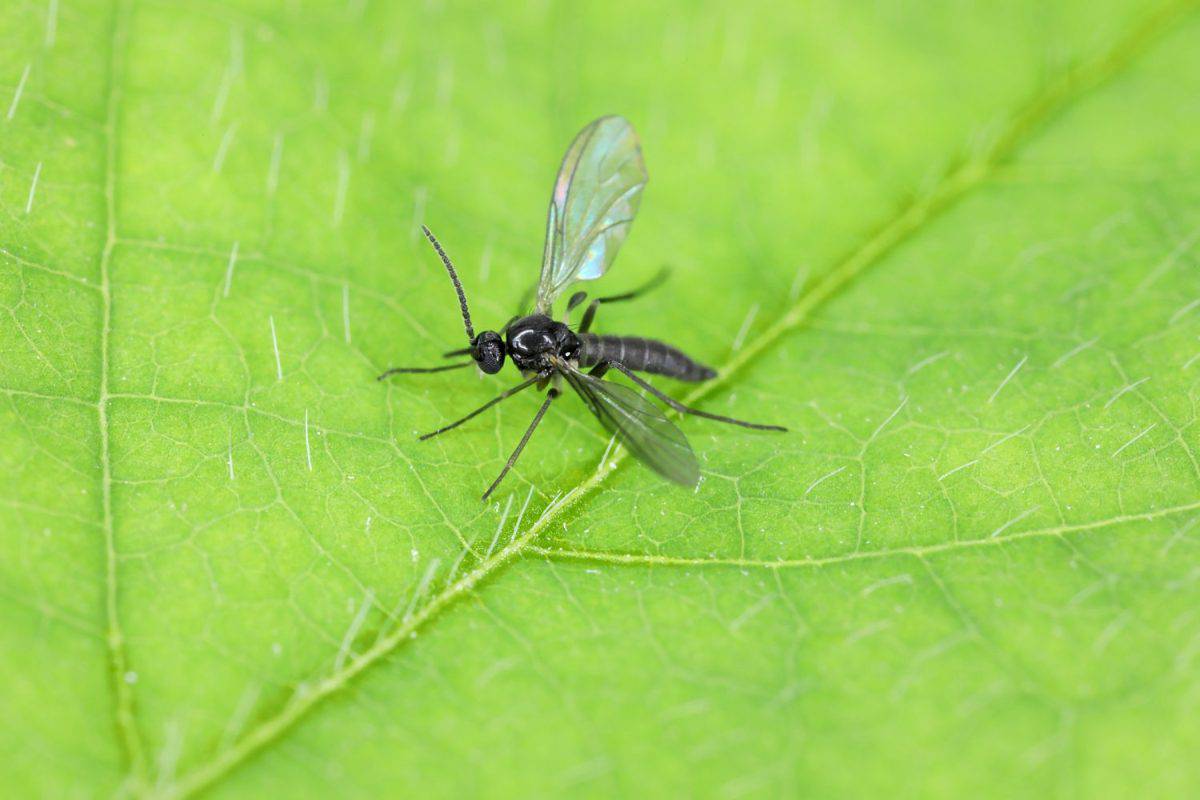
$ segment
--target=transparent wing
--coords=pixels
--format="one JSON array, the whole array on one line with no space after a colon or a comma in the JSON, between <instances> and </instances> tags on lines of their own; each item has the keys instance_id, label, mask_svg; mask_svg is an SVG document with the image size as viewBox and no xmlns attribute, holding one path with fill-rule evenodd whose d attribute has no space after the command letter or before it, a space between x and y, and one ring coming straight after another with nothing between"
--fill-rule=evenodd
<instances>
[{"instance_id":1,"label":"transparent wing","mask_svg":"<svg viewBox=\"0 0 1200 800\"><path fill-rule=\"evenodd\" d=\"M578 134L567 150L555 182L549 210L542 268L537 291L537 310L548 314L553 301L574 281L597 279L608 269L631 227L647 177L637 135L628 121L618 116L606 116L593 121Z\"/></svg>"},{"instance_id":2,"label":"transparent wing","mask_svg":"<svg viewBox=\"0 0 1200 800\"><path fill-rule=\"evenodd\" d=\"M590 376L567 365L559 370L604 426L610 431L641 461L669 480L687 486L696 486L700 476L697 459L683 433L657 407L635 392L625 386Z\"/></svg>"}]
</instances>

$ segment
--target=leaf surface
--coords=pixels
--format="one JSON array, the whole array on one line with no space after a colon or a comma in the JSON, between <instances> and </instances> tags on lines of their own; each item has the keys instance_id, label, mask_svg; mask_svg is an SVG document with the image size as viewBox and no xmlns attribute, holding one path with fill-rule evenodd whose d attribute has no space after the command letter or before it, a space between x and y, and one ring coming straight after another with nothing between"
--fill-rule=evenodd
<instances>
[{"instance_id":1,"label":"leaf surface","mask_svg":"<svg viewBox=\"0 0 1200 800\"><path fill-rule=\"evenodd\" d=\"M617 795L1187 796L1198 791L1200 468L1196 414L1200 382L1200 170L1194 144L1200 121L1200 26L1190 4L1023 3L994 8L752 4L753 8L642 3L622 7L240 2L89 2L16 3L0 12L0 476L0 754L18 795ZM432 363L462 339L452 291L416 227L427 222L459 265L479 327L500 325L538 272L546 199L562 150L581 124L612 111L638 126L650 175L638 222L604 288L619 292L672 265L673 282L643 301L600 309L599 330L666 338L722 372L689 400L713 412L790 425L784 437L684 419L704 477L696 494L665 483L616 449L574 398L557 404L494 504L477 502L536 408L523 394L444 438L415 441L507 385L453 373L374 382L387 365Z\"/></svg>"}]
</instances>

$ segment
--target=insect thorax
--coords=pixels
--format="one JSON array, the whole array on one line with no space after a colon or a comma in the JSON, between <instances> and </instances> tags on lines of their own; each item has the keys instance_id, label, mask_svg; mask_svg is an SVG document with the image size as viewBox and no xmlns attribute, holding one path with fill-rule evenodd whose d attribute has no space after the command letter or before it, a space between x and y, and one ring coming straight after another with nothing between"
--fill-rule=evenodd
<instances>
[{"instance_id":1,"label":"insect thorax","mask_svg":"<svg viewBox=\"0 0 1200 800\"><path fill-rule=\"evenodd\" d=\"M550 357L558 356L569 361L577 357L580 344L577 336L564 324L541 314L533 314L518 320L509 327L507 333L507 348L510 359L523 371L539 371L551 367Z\"/></svg>"}]
</instances>

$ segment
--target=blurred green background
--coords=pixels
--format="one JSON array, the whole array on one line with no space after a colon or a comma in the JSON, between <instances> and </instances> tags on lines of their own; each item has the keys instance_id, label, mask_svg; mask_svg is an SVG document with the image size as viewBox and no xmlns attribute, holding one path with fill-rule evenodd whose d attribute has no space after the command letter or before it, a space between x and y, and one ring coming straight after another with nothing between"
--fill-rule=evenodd
<instances>
[{"instance_id":1,"label":"blurred green background","mask_svg":"<svg viewBox=\"0 0 1200 800\"><path fill-rule=\"evenodd\" d=\"M1200 23L1188 2L534 3L15 0L0 9L0 764L12 796L627 796L1182 797L1200 792L1200 455L1196 418L1200 387L1200 103ZM575 398L558 404L493 502L478 502L537 406L522 396L443 439L414 441L516 380L452 373L374 382L386 365L433 362L462 336L452 292L416 226L430 224L460 268L479 327L501 325L539 269L549 189L562 152L578 128L601 113L623 113L640 131L650 179L636 225L602 290L623 291L669 265L673 282L645 300L601 310L598 330L668 338L722 372L692 400L711 411L790 424L784 437L683 420L705 474L697 493L670 486L618 452Z\"/></svg>"}]
</instances>

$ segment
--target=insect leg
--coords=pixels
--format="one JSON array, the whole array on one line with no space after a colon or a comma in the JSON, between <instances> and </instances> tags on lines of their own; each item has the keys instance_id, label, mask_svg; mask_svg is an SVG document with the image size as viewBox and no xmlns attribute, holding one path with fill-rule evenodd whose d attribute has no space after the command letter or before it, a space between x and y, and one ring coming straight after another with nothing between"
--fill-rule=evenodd
<instances>
[{"instance_id":1,"label":"insect leg","mask_svg":"<svg viewBox=\"0 0 1200 800\"><path fill-rule=\"evenodd\" d=\"M590 303L585 312L579 327L579 332L584 333L588 332L593 321L598 307L602 304L630 300L634 299L652 290L665 281L669 274L669 269L663 267L650 281L635 289L619 295L597 298ZM581 293L580 293L570 299L574 301ZM578 302L582 302L582 297Z\"/></svg>"},{"instance_id":2,"label":"insect leg","mask_svg":"<svg viewBox=\"0 0 1200 800\"><path fill-rule=\"evenodd\" d=\"M635 383L675 410L683 413L756 430L788 431L785 427L775 425L754 423L714 414L689 407L681 403L662 392L618 362L610 361L599 366L590 373L594 375L600 366L615 368Z\"/></svg>"},{"instance_id":3,"label":"insect leg","mask_svg":"<svg viewBox=\"0 0 1200 800\"><path fill-rule=\"evenodd\" d=\"M563 323L569 325L569 319L570 313L586 299L587 295L586 291L580 291L575 293L569 298L563 318Z\"/></svg>"},{"instance_id":4,"label":"insect leg","mask_svg":"<svg viewBox=\"0 0 1200 800\"><path fill-rule=\"evenodd\" d=\"M475 363L473 360L465 362L435 367L398 367L390 368L378 376L376 380L381 381L391 375L398 374L435 373L467 367Z\"/></svg>"},{"instance_id":5,"label":"insect leg","mask_svg":"<svg viewBox=\"0 0 1200 800\"><path fill-rule=\"evenodd\" d=\"M551 388L534 418L498 476L482 495L481 500L486 501L489 496L501 482L513 466L548 409L551 403L561 394L557 388Z\"/></svg>"},{"instance_id":6,"label":"insect leg","mask_svg":"<svg viewBox=\"0 0 1200 800\"><path fill-rule=\"evenodd\" d=\"M540 376L535 376L503 392L480 407L461 418L432 432L420 436L419 440L423 441L455 428L478 415L489 408L523 390L539 380Z\"/></svg>"}]
</instances>

